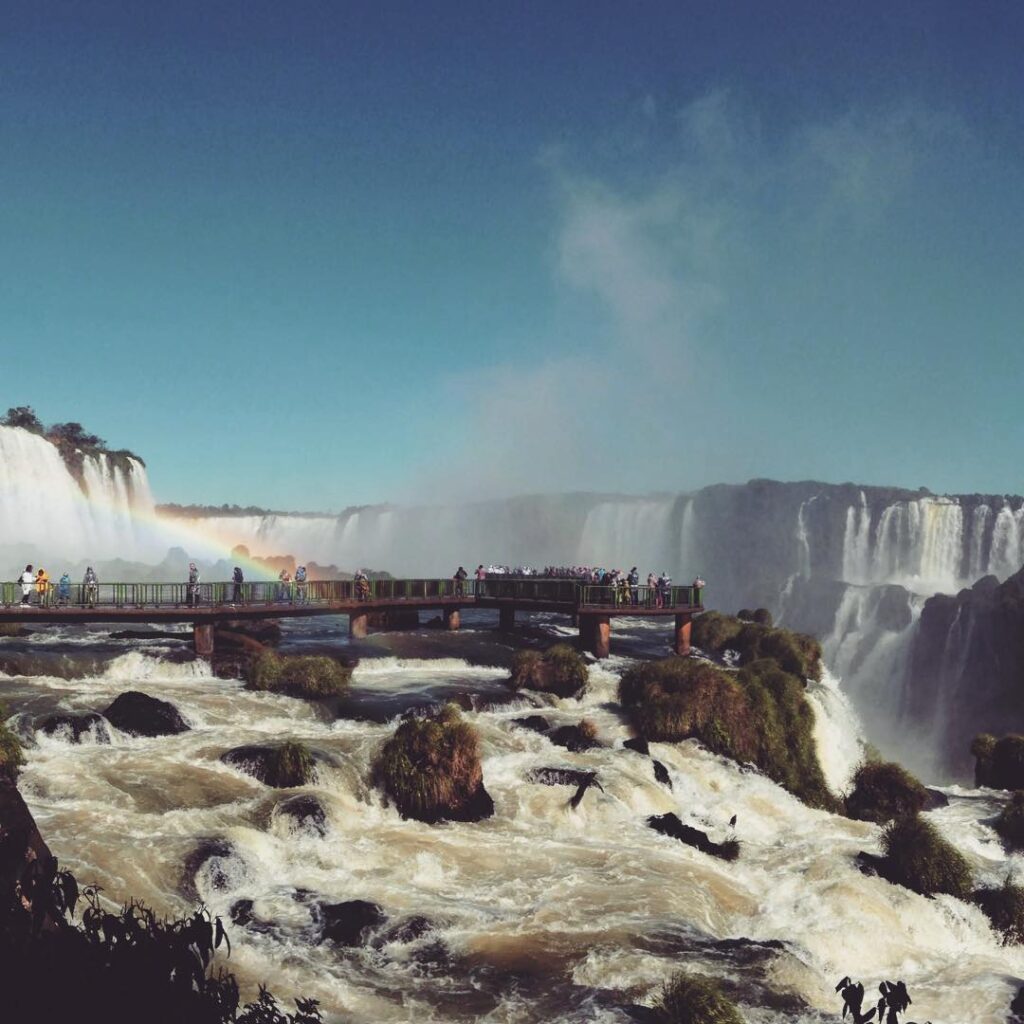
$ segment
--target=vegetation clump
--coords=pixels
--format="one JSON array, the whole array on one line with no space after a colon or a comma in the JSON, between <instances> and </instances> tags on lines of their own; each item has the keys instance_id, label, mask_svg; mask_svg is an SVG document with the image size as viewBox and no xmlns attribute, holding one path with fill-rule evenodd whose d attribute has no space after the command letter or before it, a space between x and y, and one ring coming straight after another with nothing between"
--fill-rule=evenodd
<instances>
[{"instance_id":1,"label":"vegetation clump","mask_svg":"<svg viewBox=\"0 0 1024 1024\"><path fill-rule=\"evenodd\" d=\"M402 816L433 824L443 820L476 821L493 814L493 802L483 786L478 730L463 720L457 706L449 704L435 718L413 718L403 722L382 747L374 762L374 776Z\"/></svg>"},{"instance_id":2,"label":"vegetation clump","mask_svg":"<svg viewBox=\"0 0 1024 1024\"><path fill-rule=\"evenodd\" d=\"M0 779L15 783L24 762L24 757L21 743L17 735L6 724L6 709L0 704Z\"/></svg>"},{"instance_id":3,"label":"vegetation clump","mask_svg":"<svg viewBox=\"0 0 1024 1024\"><path fill-rule=\"evenodd\" d=\"M693 737L713 751L743 763L751 762L810 806L836 810L837 802L828 789L818 758L813 737L814 714L805 698L803 682L768 658L753 662L734 674L704 662L685 658L669 658L661 661L642 663L627 670L620 682L619 695L641 737L647 741L676 742Z\"/></svg>"},{"instance_id":4,"label":"vegetation clump","mask_svg":"<svg viewBox=\"0 0 1024 1024\"><path fill-rule=\"evenodd\" d=\"M269 650L260 652L249 662L246 672L247 689L276 692L296 697L318 698L345 694L351 679L352 669L333 658L313 655L281 655Z\"/></svg>"},{"instance_id":5,"label":"vegetation clump","mask_svg":"<svg viewBox=\"0 0 1024 1024\"><path fill-rule=\"evenodd\" d=\"M893 820L883 832L882 839L884 873L889 880L926 896L943 893L967 900L971 890L971 870L964 856L944 839L932 824L916 815Z\"/></svg>"},{"instance_id":6,"label":"vegetation clump","mask_svg":"<svg viewBox=\"0 0 1024 1024\"><path fill-rule=\"evenodd\" d=\"M1005 805L994 823L994 828L1003 840L1005 845L1011 850L1024 850L1024 791L1018 790L1013 793L1009 802Z\"/></svg>"},{"instance_id":7,"label":"vegetation clump","mask_svg":"<svg viewBox=\"0 0 1024 1024\"><path fill-rule=\"evenodd\" d=\"M314 780L316 775L315 759L309 749L300 742L290 740L279 746L241 746L228 751L222 756L222 760L252 775L267 785L277 788L293 788L305 785Z\"/></svg>"},{"instance_id":8,"label":"vegetation clump","mask_svg":"<svg viewBox=\"0 0 1024 1024\"><path fill-rule=\"evenodd\" d=\"M991 788L1013 790L1024 789L1024 736L1013 734L997 739L989 734L981 734L974 739L971 745L971 753L976 757L975 774L976 785Z\"/></svg>"},{"instance_id":9,"label":"vegetation clump","mask_svg":"<svg viewBox=\"0 0 1024 1024\"><path fill-rule=\"evenodd\" d=\"M526 688L551 693L561 697L574 697L579 695L587 684L588 672L586 663L581 654L568 644L557 644L542 652L531 650L519 651L513 656L509 684L515 690Z\"/></svg>"},{"instance_id":10,"label":"vegetation clump","mask_svg":"<svg viewBox=\"0 0 1024 1024\"><path fill-rule=\"evenodd\" d=\"M919 813L925 806L928 796L927 791L922 783L898 764L891 762L865 762L858 767L853 777L853 787L846 799L846 813L851 818L882 824L893 819Z\"/></svg>"},{"instance_id":11,"label":"vegetation clump","mask_svg":"<svg viewBox=\"0 0 1024 1024\"><path fill-rule=\"evenodd\" d=\"M974 891L970 898L987 916L995 929L1000 932L1007 944L1024 944L1024 887L1013 884L1008 877L1000 887L983 887Z\"/></svg>"},{"instance_id":12,"label":"vegetation clump","mask_svg":"<svg viewBox=\"0 0 1024 1024\"><path fill-rule=\"evenodd\" d=\"M720 657L728 650L737 651L740 666L765 658L772 658L786 671L802 678L820 680L822 672L821 645L816 639L808 635L772 627L770 614L764 608L752 612L744 611L752 617L750 621L713 611L702 614L693 621L691 636L692 643L706 653Z\"/></svg>"},{"instance_id":13,"label":"vegetation clump","mask_svg":"<svg viewBox=\"0 0 1024 1024\"><path fill-rule=\"evenodd\" d=\"M735 1004L722 993L717 981L709 977L679 970L664 986L653 1007L656 1020L661 1024L745 1024Z\"/></svg>"}]
</instances>

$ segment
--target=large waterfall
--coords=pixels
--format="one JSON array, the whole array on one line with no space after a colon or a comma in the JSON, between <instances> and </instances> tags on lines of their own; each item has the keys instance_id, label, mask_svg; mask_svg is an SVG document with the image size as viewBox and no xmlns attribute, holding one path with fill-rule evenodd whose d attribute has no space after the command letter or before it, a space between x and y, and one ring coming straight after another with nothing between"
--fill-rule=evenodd
<instances>
[{"instance_id":1,"label":"large waterfall","mask_svg":"<svg viewBox=\"0 0 1024 1024\"><path fill-rule=\"evenodd\" d=\"M21 428L0 427L0 547L5 553L4 561L47 558L54 569L57 559L71 560L111 558L142 560L163 554L155 545L150 525L153 518L153 501L144 465L135 459L125 460L128 467L104 454L84 457L81 483L73 476L56 447L44 438Z\"/></svg>"}]
</instances>

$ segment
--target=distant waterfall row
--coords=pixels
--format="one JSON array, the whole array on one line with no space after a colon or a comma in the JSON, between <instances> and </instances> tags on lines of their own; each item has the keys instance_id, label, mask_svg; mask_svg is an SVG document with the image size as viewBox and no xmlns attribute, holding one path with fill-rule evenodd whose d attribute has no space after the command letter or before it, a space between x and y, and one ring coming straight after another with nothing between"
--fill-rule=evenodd
<instances>
[{"instance_id":1,"label":"distant waterfall row","mask_svg":"<svg viewBox=\"0 0 1024 1024\"><path fill-rule=\"evenodd\" d=\"M52 559L112 558L143 559L161 555L148 540L146 524L153 514L153 500L144 466L136 460L129 460L127 472L105 455L87 457L82 465L82 485L71 474L56 447L44 438L20 428L0 427L0 548L22 552L28 557L48 557L51 568L57 568Z\"/></svg>"}]
</instances>

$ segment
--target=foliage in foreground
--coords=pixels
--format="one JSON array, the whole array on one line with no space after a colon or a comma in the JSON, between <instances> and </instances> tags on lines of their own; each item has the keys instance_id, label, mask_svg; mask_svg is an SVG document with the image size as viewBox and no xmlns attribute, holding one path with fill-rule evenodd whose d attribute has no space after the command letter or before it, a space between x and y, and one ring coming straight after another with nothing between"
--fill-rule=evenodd
<instances>
[{"instance_id":1,"label":"foliage in foreground","mask_svg":"<svg viewBox=\"0 0 1024 1024\"><path fill-rule=\"evenodd\" d=\"M283 655L267 650L256 655L248 665L246 674L247 688L254 690L277 692L292 696L314 698L341 695L347 691L353 669L328 656L300 655Z\"/></svg>"},{"instance_id":2,"label":"foliage in foreground","mask_svg":"<svg viewBox=\"0 0 1024 1024\"><path fill-rule=\"evenodd\" d=\"M24 761L24 757L21 743L18 737L5 723L6 709L0 703L0 779L7 780L12 783L16 781Z\"/></svg>"},{"instance_id":3,"label":"foliage in foreground","mask_svg":"<svg viewBox=\"0 0 1024 1024\"><path fill-rule=\"evenodd\" d=\"M853 777L853 787L846 799L847 815L852 818L882 824L893 819L916 814L923 809L927 801L927 792L923 784L901 766L893 762L869 762L859 765Z\"/></svg>"},{"instance_id":4,"label":"foliage in foreground","mask_svg":"<svg viewBox=\"0 0 1024 1024\"><path fill-rule=\"evenodd\" d=\"M315 762L312 754L304 744L289 740L269 753L265 767L265 781L267 785L278 788L291 788L306 785L316 776Z\"/></svg>"},{"instance_id":5,"label":"foliage in foreground","mask_svg":"<svg viewBox=\"0 0 1024 1024\"><path fill-rule=\"evenodd\" d=\"M813 736L814 713L805 698L803 682L771 660L755 661L734 674L703 661L676 657L638 664L627 670L620 681L619 696L640 735L648 741L675 742L694 737L711 750L744 763L752 763L810 806L836 810L838 803L828 789L818 758Z\"/></svg>"},{"instance_id":6,"label":"foliage in foreground","mask_svg":"<svg viewBox=\"0 0 1024 1024\"><path fill-rule=\"evenodd\" d=\"M913 1002L903 981L892 982L887 980L880 983L878 989L880 996L876 1005L864 1012L863 1007L865 988L862 982L853 982L847 975L836 984L835 991L843 997L843 1021L849 1013L852 1024L866 1024L874 1019L876 1012L879 1024L899 1024L899 1017L907 1012Z\"/></svg>"},{"instance_id":7,"label":"foliage in foreground","mask_svg":"<svg viewBox=\"0 0 1024 1024\"><path fill-rule=\"evenodd\" d=\"M493 812L493 806L483 787L478 730L463 720L457 706L449 704L434 718L412 718L403 722L383 745L374 762L375 777L402 816L432 823L444 820L477 820Z\"/></svg>"},{"instance_id":8,"label":"foliage in foreground","mask_svg":"<svg viewBox=\"0 0 1024 1024\"><path fill-rule=\"evenodd\" d=\"M882 845L886 878L923 895L946 893L964 900L969 899L971 888L971 870L964 856L944 839L931 823L917 816L910 816L893 821L883 832Z\"/></svg>"},{"instance_id":9,"label":"foliage in foreground","mask_svg":"<svg viewBox=\"0 0 1024 1024\"><path fill-rule=\"evenodd\" d=\"M665 985L653 1007L659 1024L743 1024L743 1020L735 1004L722 993L717 981L710 977L679 970Z\"/></svg>"},{"instance_id":10,"label":"foliage in foreground","mask_svg":"<svg viewBox=\"0 0 1024 1024\"><path fill-rule=\"evenodd\" d=\"M821 645L812 636L770 626L770 616L761 616L765 623L745 620L710 610L695 618L692 625L691 642L705 653L721 657L727 649L738 652L740 665L746 665L761 659L768 658L775 660L785 671L803 678L820 680L822 672ZM759 613L749 612L752 617Z\"/></svg>"},{"instance_id":11,"label":"foliage in foreground","mask_svg":"<svg viewBox=\"0 0 1024 1024\"><path fill-rule=\"evenodd\" d=\"M515 690L526 688L553 693L563 697L577 696L587 684L588 672L586 663L581 654L568 644L557 644L542 652L534 650L517 651L512 660L509 684Z\"/></svg>"},{"instance_id":12,"label":"foliage in foreground","mask_svg":"<svg viewBox=\"0 0 1024 1024\"><path fill-rule=\"evenodd\" d=\"M1013 884L1008 877L1000 887L980 887L971 895L971 899L987 916L996 930L1000 932L1007 944L1024 944L1024 887Z\"/></svg>"}]
</instances>

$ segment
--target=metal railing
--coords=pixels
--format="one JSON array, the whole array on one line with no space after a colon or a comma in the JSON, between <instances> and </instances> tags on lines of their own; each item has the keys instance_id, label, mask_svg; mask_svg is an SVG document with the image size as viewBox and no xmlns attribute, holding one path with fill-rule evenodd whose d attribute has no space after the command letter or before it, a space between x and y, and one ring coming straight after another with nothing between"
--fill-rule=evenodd
<instances>
[{"instance_id":1,"label":"metal railing","mask_svg":"<svg viewBox=\"0 0 1024 1024\"><path fill-rule=\"evenodd\" d=\"M701 592L692 587L617 587L582 584L575 580L490 578L485 580L425 579L397 579L304 581L228 582L199 583L100 583L96 584L51 582L44 589L33 583L28 588L27 601L20 582L0 582L0 604L8 609L25 604L34 609L87 608L164 608L303 605L329 605L337 603L397 603L432 599L542 602L571 606L634 607L650 609L701 605Z\"/></svg>"}]
</instances>

